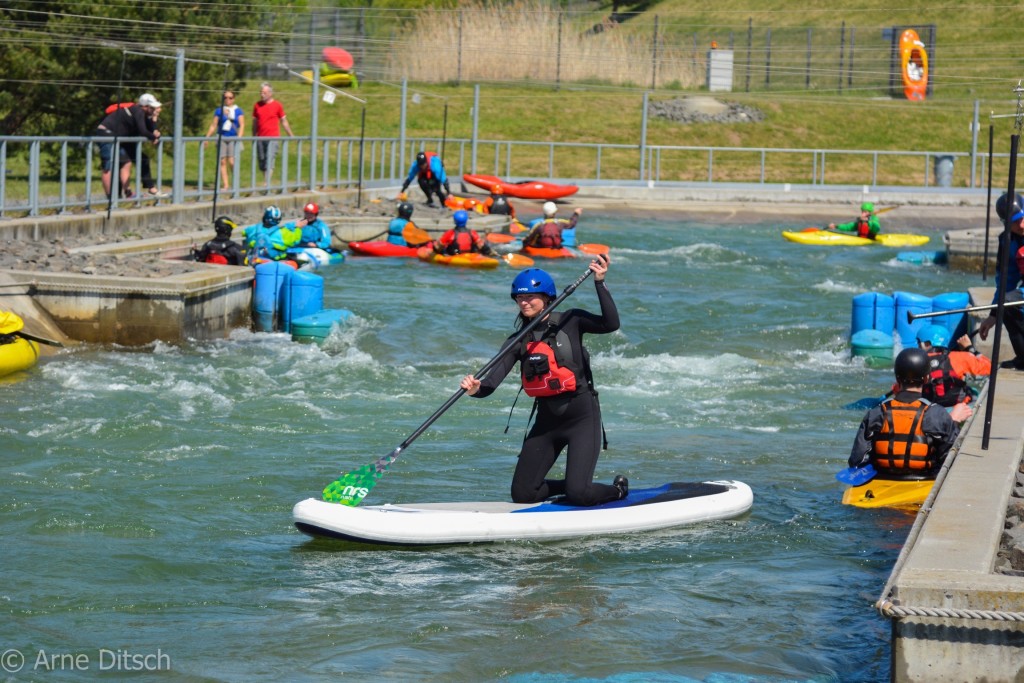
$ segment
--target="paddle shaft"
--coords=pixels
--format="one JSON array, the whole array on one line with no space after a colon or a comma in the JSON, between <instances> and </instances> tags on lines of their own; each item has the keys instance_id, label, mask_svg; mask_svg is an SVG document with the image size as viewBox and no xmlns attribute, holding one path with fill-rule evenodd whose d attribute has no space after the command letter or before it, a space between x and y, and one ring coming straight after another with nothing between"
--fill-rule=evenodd
<instances>
[{"instance_id":1,"label":"paddle shaft","mask_svg":"<svg viewBox=\"0 0 1024 683\"><path fill-rule=\"evenodd\" d=\"M593 272L589 268L575 281L566 287L563 292L546 306L544 310L536 316L514 337L504 345L496 355L474 374L474 377L481 378L499 362L508 350L516 346L545 319L550 312L572 294ZM374 464L374 469L378 472L383 472L397 459L400 453L410 445L467 392L461 387L439 408L391 453L377 460Z\"/></svg>"},{"instance_id":2,"label":"paddle shaft","mask_svg":"<svg viewBox=\"0 0 1024 683\"><path fill-rule=\"evenodd\" d=\"M37 336L21 331L14 332L14 334L28 340L44 344L63 348L64 346L63 342Z\"/></svg>"},{"instance_id":3,"label":"paddle shaft","mask_svg":"<svg viewBox=\"0 0 1024 683\"><path fill-rule=\"evenodd\" d=\"M969 313L996 309L999 304L992 304L990 305L983 305L945 311L938 311L916 314L910 311L907 312L908 323L912 322L916 319L936 317L950 314ZM1019 301L1015 302L1005 302L1004 307L1017 307L1024 306L1024 301Z\"/></svg>"}]
</instances>

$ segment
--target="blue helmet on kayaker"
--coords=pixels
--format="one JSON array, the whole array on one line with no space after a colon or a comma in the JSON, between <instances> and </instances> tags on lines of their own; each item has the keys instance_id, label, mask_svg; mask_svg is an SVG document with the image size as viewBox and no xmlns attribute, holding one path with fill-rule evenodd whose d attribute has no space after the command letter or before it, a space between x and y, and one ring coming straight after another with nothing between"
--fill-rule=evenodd
<instances>
[{"instance_id":1,"label":"blue helmet on kayaker","mask_svg":"<svg viewBox=\"0 0 1024 683\"><path fill-rule=\"evenodd\" d=\"M468 213L464 210L461 209L454 212L453 217L454 222L455 226L459 227L463 227L467 225L468 219Z\"/></svg>"},{"instance_id":2,"label":"blue helmet on kayaker","mask_svg":"<svg viewBox=\"0 0 1024 683\"><path fill-rule=\"evenodd\" d=\"M894 361L894 372L897 382L903 385L920 385L924 383L930 372L930 362L927 353L922 349L913 347L902 350Z\"/></svg>"},{"instance_id":3,"label":"blue helmet on kayaker","mask_svg":"<svg viewBox=\"0 0 1024 683\"><path fill-rule=\"evenodd\" d=\"M917 339L918 343L927 342L933 347L948 348L951 335L948 329L940 325L930 324L921 327L917 334Z\"/></svg>"},{"instance_id":4,"label":"blue helmet on kayaker","mask_svg":"<svg viewBox=\"0 0 1024 683\"><path fill-rule=\"evenodd\" d=\"M263 225L266 227L272 227L278 225L281 219L282 215L280 208L275 205L270 205L265 210L262 219Z\"/></svg>"},{"instance_id":5,"label":"blue helmet on kayaker","mask_svg":"<svg viewBox=\"0 0 1024 683\"><path fill-rule=\"evenodd\" d=\"M1024 218L1024 198L1019 194L1015 194L1012 204L1009 203L1007 193L1003 193L998 199L996 203L996 211L1000 219L1005 223L1012 223Z\"/></svg>"},{"instance_id":6,"label":"blue helmet on kayaker","mask_svg":"<svg viewBox=\"0 0 1024 683\"><path fill-rule=\"evenodd\" d=\"M553 279L546 271L536 268L529 268L519 273L513 281L511 288L511 298L515 299L519 294L538 293L544 294L551 298L557 297L557 291L555 283Z\"/></svg>"}]
</instances>

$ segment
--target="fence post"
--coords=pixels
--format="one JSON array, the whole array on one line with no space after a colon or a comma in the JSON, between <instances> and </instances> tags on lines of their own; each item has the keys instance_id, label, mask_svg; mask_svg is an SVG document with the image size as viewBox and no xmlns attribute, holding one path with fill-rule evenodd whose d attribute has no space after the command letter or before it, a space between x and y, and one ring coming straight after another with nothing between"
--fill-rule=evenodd
<instances>
[{"instance_id":1,"label":"fence post","mask_svg":"<svg viewBox=\"0 0 1024 683\"><path fill-rule=\"evenodd\" d=\"M312 62L311 102L310 140L309 167L309 190L315 190L317 186L317 161L319 105L319 89L321 77L318 63Z\"/></svg>"},{"instance_id":2,"label":"fence post","mask_svg":"<svg viewBox=\"0 0 1024 683\"><path fill-rule=\"evenodd\" d=\"M656 89L657 77L658 42L658 15L655 15L654 20L652 50L652 75L651 90Z\"/></svg>"},{"instance_id":3,"label":"fence post","mask_svg":"<svg viewBox=\"0 0 1024 683\"><path fill-rule=\"evenodd\" d=\"M407 107L408 81L405 77L402 79L400 103L399 149L399 180L404 181L407 168L406 161L406 147Z\"/></svg>"},{"instance_id":4,"label":"fence post","mask_svg":"<svg viewBox=\"0 0 1024 683\"><path fill-rule=\"evenodd\" d=\"M463 13L461 9L458 13L458 34L457 62L456 85L461 85L461 72L462 56L463 34Z\"/></svg>"},{"instance_id":5,"label":"fence post","mask_svg":"<svg viewBox=\"0 0 1024 683\"><path fill-rule=\"evenodd\" d=\"M647 143L648 104L649 96L649 92L645 91L643 95L642 104L642 112L640 138L640 147L639 179L642 181L645 176L645 166Z\"/></svg>"},{"instance_id":6,"label":"fence post","mask_svg":"<svg viewBox=\"0 0 1024 683\"><path fill-rule=\"evenodd\" d=\"M971 126L972 134L971 152L970 175L970 187L974 188L976 184L976 170L977 156L979 121L979 101L977 98L974 102L973 117Z\"/></svg>"},{"instance_id":7,"label":"fence post","mask_svg":"<svg viewBox=\"0 0 1024 683\"><path fill-rule=\"evenodd\" d=\"M747 43L747 62L746 66L745 89L746 93L750 91L750 82L752 51L752 16L748 20Z\"/></svg>"},{"instance_id":8,"label":"fence post","mask_svg":"<svg viewBox=\"0 0 1024 683\"><path fill-rule=\"evenodd\" d=\"M850 39L849 56L847 70L848 77L847 82L848 88L852 89L853 84L852 82L854 66L855 44L855 27L851 27L850 34Z\"/></svg>"},{"instance_id":9,"label":"fence post","mask_svg":"<svg viewBox=\"0 0 1024 683\"><path fill-rule=\"evenodd\" d=\"M478 133L479 129L480 91L480 84L474 84L474 93L472 117L471 157L470 167L473 174L477 174L477 155L479 139Z\"/></svg>"},{"instance_id":10,"label":"fence post","mask_svg":"<svg viewBox=\"0 0 1024 683\"><path fill-rule=\"evenodd\" d=\"M812 33L813 29L809 28L807 30L806 70L805 81L805 89L810 90L811 73L812 51Z\"/></svg>"},{"instance_id":11,"label":"fence post","mask_svg":"<svg viewBox=\"0 0 1024 683\"><path fill-rule=\"evenodd\" d=\"M172 186L172 202L176 204L183 204L184 196L185 151L183 137L183 115L185 54L183 48L176 48L175 75L174 127L174 139L173 148L174 152ZM219 169L214 171L219 174Z\"/></svg>"},{"instance_id":12,"label":"fence post","mask_svg":"<svg viewBox=\"0 0 1024 683\"><path fill-rule=\"evenodd\" d=\"M765 84L766 90L770 88L771 56L771 49L772 45L771 38L771 28L768 28L766 34L766 52L765 75Z\"/></svg>"},{"instance_id":13,"label":"fence post","mask_svg":"<svg viewBox=\"0 0 1024 683\"><path fill-rule=\"evenodd\" d=\"M839 92L841 93L843 89L843 72L844 68L843 63L845 48L845 19L841 26L841 31L839 51L838 85Z\"/></svg>"},{"instance_id":14,"label":"fence post","mask_svg":"<svg viewBox=\"0 0 1024 683\"><path fill-rule=\"evenodd\" d=\"M556 75L555 79L556 85L555 90L560 91L560 76L561 54L562 33L563 25L563 13L559 12L558 16L557 29L556 54Z\"/></svg>"}]
</instances>

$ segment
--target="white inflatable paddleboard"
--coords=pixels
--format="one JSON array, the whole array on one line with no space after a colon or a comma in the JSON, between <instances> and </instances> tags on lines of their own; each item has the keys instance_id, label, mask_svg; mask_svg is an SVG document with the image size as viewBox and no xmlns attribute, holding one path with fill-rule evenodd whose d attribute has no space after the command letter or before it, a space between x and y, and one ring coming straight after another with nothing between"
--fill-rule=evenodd
<instances>
[{"instance_id":1,"label":"white inflatable paddleboard","mask_svg":"<svg viewBox=\"0 0 1024 683\"><path fill-rule=\"evenodd\" d=\"M293 510L294 523L299 530L309 535L376 544L421 545L527 540L555 540L585 536L627 533L667 528L699 522L732 518L747 512L752 507L753 495L750 487L740 481L671 482L655 488L632 489L626 499L591 507L576 507L553 501L536 504L519 504L500 502L470 502L403 504L352 507L311 498L297 503Z\"/></svg>"}]
</instances>

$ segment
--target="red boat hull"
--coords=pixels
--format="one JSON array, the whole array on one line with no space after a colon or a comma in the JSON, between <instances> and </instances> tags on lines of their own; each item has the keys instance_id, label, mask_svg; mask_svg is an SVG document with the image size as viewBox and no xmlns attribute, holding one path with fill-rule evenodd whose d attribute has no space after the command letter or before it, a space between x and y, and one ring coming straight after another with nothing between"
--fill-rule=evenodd
<instances>
[{"instance_id":1,"label":"red boat hull","mask_svg":"<svg viewBox=\"0 0 1024 683\"><path fill-rule=\"evenodd\" d=\"M497 185L501 187L505 195L518 198L529 199L550 200L559 199L576 193L579 188L574 185L562 185L541 181L523 181L516 183L506 182L495 176L486 175L464 174L463 179L467 182L489 192Z\"/></svg>"},{"instance_id":2,"label":"red boat hull","mask_svg":"<svg viewBox=\"0 0 1024 683\"><path fill-rule=\"evenodd\" d=\"M396 245L386 241L371 241L369 242L348 242L348 249L354 254L367 256L386 257L417 257L417 249L412 247L407 247Z\"/></svg>"}]
</instances>

